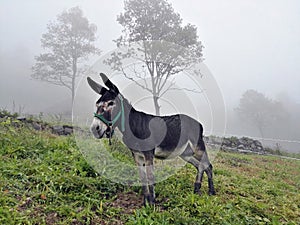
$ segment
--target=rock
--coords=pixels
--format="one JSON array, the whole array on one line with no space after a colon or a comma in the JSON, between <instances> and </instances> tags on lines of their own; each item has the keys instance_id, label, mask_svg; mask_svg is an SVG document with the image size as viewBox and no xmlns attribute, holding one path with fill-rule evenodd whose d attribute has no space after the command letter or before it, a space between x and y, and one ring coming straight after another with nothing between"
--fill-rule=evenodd
<instances>
[{"instance_id":1,"label":"rock","mask_svg":"<svg viewBox=\"0 0 300 225\"><path fill-rule=\"evenodd\" d=\"M22 117L20 116L16 118L18 120L22 122L26 121L26 117Z\"/></svg>"},{"instance_id":2,"label":"rock","mask_svg":"<svg viewBox=\"0 0 300 225\"><path fill-rule=\"evenodd\" d=\"M61 126L53 126L52 128L52 132L55 134L60 135L64 135L64 128Z\"/></svg>"},{"instance_id":3,"label":"rock","mask_svg":"<svg viewBox=\"0 0 300 225\"><path fill-rule=\"evenodd\" d=\"M244 144L242 145L248 146L251 142L251 140L250 139L246 137L243 137L239 139L239 144Z\"/></svg>"},{"instance_id":4,"label":"rock","mask_svg":"<svg viewBox=\"0 0 300 225\"><path fill-rule=\"evenodd\" d=\"M262 143L260 141L256 140L254 142L257 147L263 148Z\"/></svg>"},{"instance_id":5,"label":"rock","mask_svg":"<svg viewBox=\"0 0 300 225\"><path fill-rule=\"evenodd\" d=\"M33 121L32 126L34 129L39 131L42 130L42 125L36 122L34 122Z\"/></svg>"},{"instance_id":6,"label":"rock","mask_svg":"<svg viewBox=\"0 0 300 225\"><path fill-rule=\"evenodd\" d=\"M240 149L244 150L245 148L245 146L241 144L240 145L239 144L237 148Z\"/></svg>"},{"instance_id":7,"label":"rock","mask_svg":"<svg viewBox=\"0 0 300 225\"><path fill-rule=\"evenodd\" d=\"M64 126L64 135L69 135L73 134L73 127L69 126Z\"/></svg>"},{"instance_id":8,"label":"rock","mask_svg":"<svg viewBox=\"0 0 300 225\"><path fill-rule=\"evenodd\" d=\"M54 126L52 127L52 131L54 134L61 135L69 135L73 134L73 127L68 125L65 125L61 126Z\"/></svg>"},{"instance_id":9,"label":"rock","mask_svg":"<svg viewBox=\"0 0 300 225\"><path fill-rule=\"evenodd\" d=\"M224 138L222 144L222 146L228 147L232 146L231 145L230 141L226 138Z\"/></svg>"}]
</instances>

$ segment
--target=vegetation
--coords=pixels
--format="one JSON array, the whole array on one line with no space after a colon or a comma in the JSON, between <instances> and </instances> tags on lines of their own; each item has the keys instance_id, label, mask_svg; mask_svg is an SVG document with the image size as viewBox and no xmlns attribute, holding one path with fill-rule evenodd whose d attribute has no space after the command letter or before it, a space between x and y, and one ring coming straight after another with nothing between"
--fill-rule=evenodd
<instances>
[{"instance_id":1,"label":"vegetation","mask_svg":"<svg viewBox=\"0 0 300 225\"><path fill-rule=\"evenodd\" d=\"M17 121L8 120L3 118L0 121L0 224L142 224L266 224L300 224L300 162L296 160L281 159L273 156L247 155L219 152L213 162L215 170L216 196L208 196L205 192L201 197L192 193L195 173L193 166L187 165L172 177L156 185L158 204L154 207L141 207L141 201L140 188L123 186L109 181L98 175L86 162L79 151L72 136L65 136L61 137L45 132L39 132L24 128L20 124L16 126ZM117 156L116 145L112 151ZM202 190L206 190L206 182Z\"/></svg>"},{"instance_id":2,"label":"vegetation","mask_svg":"<svg viewBox=\"0 0 300 225\"><path fill-rule=\"evenodd\" d=\"M196 26L189 24L183 26L183 21L179 14L175 12L171 4L166 0L126 0L124 3L124 12L119 15L117 19L118 23L123 27L122 34L116 41L117 47L123 47L119 52L114 52L111 58L106 61L114 70L119 71L127 78L152 95L156 115L160 115L160 98L164 96L168 91L177 90L174 76L180 75L180 72L190 69L192 73L199 74L199 69L195 66L203 60L202 55L203 46L197 34L197 30ZM129 47L128 51L124 51L124 47ZM132 59L129 64L127 59Z\"/></svg>"},{"instance_id":3,"label":"vegetation","mask_svg":"<svg viewBox=\"0 0 300 225\"><path fill-rule=\"evenodd\" d=\"M288 115L283 106L282 103L273 100L266 97L265 95L254 90L247 90L240 99L239 104L236 110L242 120L248 121L255 126L259 130L261 137L265 137L265 129L272 124L275 124L282 120L287 121Z\"/></svg>"},{"instance_id":4,"label":"vegetation","mask_svg":"<svg viewBox=\"0 0 300 225\"><path fill-rule=\"evenodd\" d=\"M278 148L274 149L269 147L265 147L267 148L264 148L266 154L276 155L284 157L288 157L293 158L300 159L300 153L292 153L284 151Z\"/></svg>"},{"instance_id":5,"label":"vegetation","mask_svg":"<svg viewBox=\"0 0 300 225\"><path fill-rule=\"evenodd\" d=\"M96 35L97 28L96 25L89 23L88 19L83 16L82 10L78 7L74 7L66 11L65 11L58 15L56 22L50 22L47 26L47 32L41 37L41 44L43 48L47 50L47 52L35 57L36 63L32 68L33 72L32 76L33 78L53 84L63 86L70 90L72 95L72 103L74 99L76 84L76 78L82 74L83 67L82 62L87 61L88 56L99 53L99 49L95 47Z\"/></svg>"}]
</instances>

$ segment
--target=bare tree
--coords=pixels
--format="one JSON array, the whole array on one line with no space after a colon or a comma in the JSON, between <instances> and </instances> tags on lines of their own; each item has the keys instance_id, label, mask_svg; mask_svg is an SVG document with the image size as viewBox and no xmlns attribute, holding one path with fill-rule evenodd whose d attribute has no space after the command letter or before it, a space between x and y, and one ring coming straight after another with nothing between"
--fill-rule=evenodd
<instances>
[{"instance_id":1,"label":"bare tree","mask_svg":"<svg viewBox=\"0 0 300 225\"><path fill-rule=\"evenodd\" d=\"M41 42L42 46L47 52L35 57L36 62L32 69L32 77L39 80L48 82L55 85L63 86L71 91L72 101L73 102L75 93L76 77L80 76L81 73L84 68L81 64L88 59L88 56L100 53L99 49L95 47L94 43L96 40L96 33L97 29L96 25L89 23L88 19L83 16L82 10L78 7L74 7L58 15L57 20L48 24L46 33L42 35Z\"/></svg>"},{"instance_id":2,"label":"bare tree","mask_svg":"<svg viewBox=\"0 0 300 225\"><path fill-rule=\"evenodd\" d=\"M172 5L165 0L127 0L125 3L125 12L118 16L117 20L123 27L122 35L116 40L117 46L121 48L127 46L126 51L115 52L104 62L110 65L113 69L121 72L129 79L145 90L152 94L156 113L158 116L160 113L159 99L170 90L176 89L175 84L175 76L184 70L193 68L193 65L202 61L202 51L203 47L197 36L197 28L190 24L183 26L181 16L173 10ZM129 58L133 59L137 62L132 64L130 69L123 63ZM195 70L196 74L200 74L198 70Z\"/></svg>"}]
</instances>

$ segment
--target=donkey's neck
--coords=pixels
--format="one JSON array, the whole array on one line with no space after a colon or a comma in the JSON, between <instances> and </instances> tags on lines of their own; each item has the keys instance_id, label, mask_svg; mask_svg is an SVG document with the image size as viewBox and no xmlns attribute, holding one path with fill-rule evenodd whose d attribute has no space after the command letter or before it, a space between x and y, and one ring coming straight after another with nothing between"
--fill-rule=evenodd
<instances>
[{"instance_id":1,"label":"donkey's neck","mask_svg":"<svg viewBox=\"0 0 300 225\"><path fill-rule=\"evenodd\" d=\"M120 94L122 97L122 103L120 104L123 104L124 112L123 111L124 115L125 121L124 120L125 130L120 129L122 125L120 124L122 123L120 119L118 123L117 122L117 126L123 135L127 134L126 133L130 128L129 121L129 117L130 113L132 113L133 111L133 113L137 112L134 108L124 96Z\"/></svg>"},{"instance_id":2,"label":"donkey's neck","mask_svg":"<svg viewBox=\"0 0 300 225\"><path fill-rule=\"evenodd\" d=\"M148 129L149 121L155 116L142 112L138 111L131 105L127 99L123 97L124 114L125 118L125 131L121 131L123 135L123 137L125 136L129 137L132 135L148 135L146 131L145 132L145 128ZM119 129L120 127L120 122L118 125Z\"/></svg>"}]
</instances>

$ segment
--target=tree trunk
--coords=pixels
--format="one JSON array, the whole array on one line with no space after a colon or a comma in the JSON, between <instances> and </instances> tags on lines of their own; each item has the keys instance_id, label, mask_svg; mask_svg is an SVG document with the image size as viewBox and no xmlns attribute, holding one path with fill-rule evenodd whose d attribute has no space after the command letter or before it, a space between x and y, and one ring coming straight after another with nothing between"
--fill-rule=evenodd
<instances>
[{"instance_id":1,"label":"tree trunk","mask_svg":"<svg viewBox=\"0 0 300 225\"><path fill-rule=\"evenodd\" d=\"M153 100L155 109L155 113L158 117L160 114L160 106L158 102L159 99L160 98L154 95L153 96Z\"/></svg>"},{"instance_id":2,"label":"tree trunk","mask_svg":"<svg viewBox=\"0 0 300 225\"><path fill-rule=\"evenodd\" d=\"M76 81L77 69L77 58L73 58L72 73L73 71L72 78L72 91L71 89L72 95L72 106L73 106L75 95L75 85Z\"/></svg>"},{"instance_id":3,"label":"tree trunk","mask_svg":"<svg viewBox=\"0 0 300 225\"><path fill-rule=\"evenodd\" d=\"M155 82L155 67L156 69L155 63L153 60L151 63L147 64L147 67L149 72L151 76L152 90L153 101L155 109L155 113L158 117L160 114L160 106L158 102L159 98L157 90L157 82Z\"/></svg>"},{"instance_id":4,"label":"tree trunk","mask_svg":"<svg viewBox=\"0 0 300 225\"><path fill-rule=\"evenodd\" d=\"M72 78L72 106L73 106L75 95L75 78Z\"/></svg>"}]
</instances>

